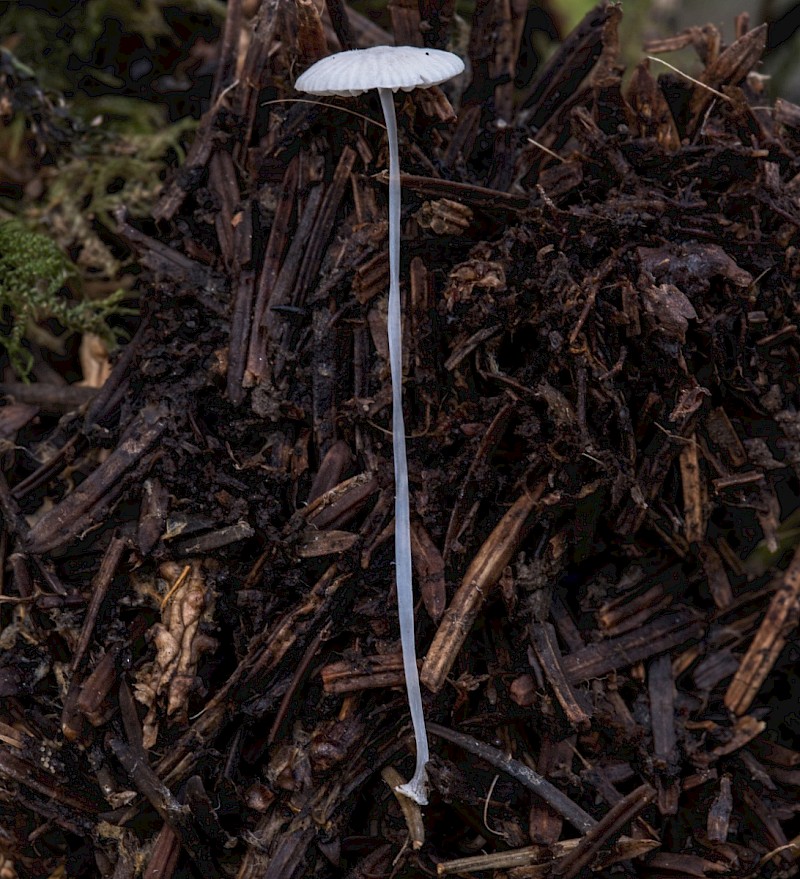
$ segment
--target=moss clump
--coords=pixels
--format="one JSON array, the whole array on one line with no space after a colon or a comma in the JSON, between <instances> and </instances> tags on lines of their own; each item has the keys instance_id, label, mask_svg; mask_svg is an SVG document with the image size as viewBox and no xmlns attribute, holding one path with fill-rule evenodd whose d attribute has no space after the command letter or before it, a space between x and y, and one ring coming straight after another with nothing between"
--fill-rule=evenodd
<instances>
[{"instance_id":1,"label":"moss clump","mask_svg":"<svg viewBox=\"0 0 800 879\"><path fill-rule=\"evenodd\" d=\"M112 347L116 340L106 320L110 314L126 312L118 305L125 291L118 291L105 299L69 301L66 287L75 286L79 279L74 265L47 235L33 231L17 219L0 223L0 299L5 327L0 329L0 343L6 350L13 367L23 379L27 379L33 362L32 356L22 343L28 328L42 320L53 318L68 331L95 333Z\"/></svg>"}]
</instances>

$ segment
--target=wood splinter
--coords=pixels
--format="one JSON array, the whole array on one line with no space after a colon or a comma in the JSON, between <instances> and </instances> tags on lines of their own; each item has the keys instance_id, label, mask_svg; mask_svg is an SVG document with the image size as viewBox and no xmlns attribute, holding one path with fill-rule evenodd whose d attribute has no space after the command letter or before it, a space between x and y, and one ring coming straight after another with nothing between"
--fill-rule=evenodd
<instances>
[{"instance_id":1,"label":"wood splinter","mask_svg":"<svg viewBox=\"0 0 800 879\"><path fill-rule=\"evenodd\" d=\"M526 490L505 514L484 543L466 571L462 582L444 616L423 665L419 680L431 691L438 692L443 685L461 648L490 592L497 583L504 569L517 551L529 516L541 499L546 483L543 479L532 491Z\"/></svg>"},{"instance_id":2,"label":"wood splinter","mask_svg":"<svg viewBox=\"0 0 800 879\"><path fill-rule=\"evenodd\" d=\"M797 625L800 618L800 549L798 549L784 575L782 583L773 597L768 610L726 693L724 701L727 708L740 716L747 711L776 662L791 632Z\"/></svg>"}]
</instances>

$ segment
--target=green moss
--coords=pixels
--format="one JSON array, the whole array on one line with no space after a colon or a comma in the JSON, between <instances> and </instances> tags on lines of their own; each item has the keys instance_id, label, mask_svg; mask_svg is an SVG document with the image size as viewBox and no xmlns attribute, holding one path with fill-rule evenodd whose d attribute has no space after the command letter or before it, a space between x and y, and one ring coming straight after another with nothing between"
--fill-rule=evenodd
<instances>
[{"instance_id":1,"label":"green moss","mask_svg":"<svg viewBox=\"0 0 800 879\"><path fill-rule=\"evenodd\" d=\"M184 146L198 123L189 117L169 125L166 121L166 107L127 96L102 96L91 100L91 119L88 124L73 113L75 106L42 86L38 71L31 70L5 49L0 48L0 153L21 179L38 177L40 191L34 201L24 200L22 204L0 197L0 211L22 217L33 227L46 226L48 235L63 249L71 252L82 274L109 281L126 271L119 261L120 251L108 245L114 239L115 211L122 207L129 217L148 216L162 187L167 168L184 160Z\"/></svg>"},{"instance_id":2,"label":"green moss","mask_svg":"<svg viewBox=\"0 0 800 879\"><path fill-rule=\"evenodd\" d=\"M50 238L32 230L17 219L0 223L0 304L7 329L0 336L0 343L6 350L13 367L23 379L27 379L32 365L32 356L22 343L27 329L42 320L52 317L68 331L95 333L112 347L116 340L106 320L109 315L125 311L118 305L125 291L119 291L104 299L95 301L81 300L73 302L68 298L69 286L76 286L79 279L75 267Z\"/></svg>"}]
</instances>

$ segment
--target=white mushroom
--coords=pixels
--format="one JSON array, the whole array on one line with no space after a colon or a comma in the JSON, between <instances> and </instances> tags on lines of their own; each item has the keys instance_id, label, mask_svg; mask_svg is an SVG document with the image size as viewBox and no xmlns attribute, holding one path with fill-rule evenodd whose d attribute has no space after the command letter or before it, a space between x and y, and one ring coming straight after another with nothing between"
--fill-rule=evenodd
<instances>
[{"instance_id":1,"label":"white mushroom","mask_svg":"<svg viewBox=\"0 0 800 879\"><path fill-rule=\"evenodd\" d=\"M429 755L415 649L408 477L402 399L401 307L399 283L400 229L401 201L397 131L393 92L437 85L461 73L464 68L463 61L454 54L439 50L403 46L397 47L379 46L367 49L345 51L322 59L307 70L296 81L296 89L318 95L357 95L377 87L386 123L389 147L389 235L390 281L388 313L388 332L393 412L393 446L396 496L395 501L395 550L397 594L404 668L409 704L416 744L416 767L413 779L396 789L420 804L427 804L427 785L426 766Z\"/></svg>"}]
</instances>

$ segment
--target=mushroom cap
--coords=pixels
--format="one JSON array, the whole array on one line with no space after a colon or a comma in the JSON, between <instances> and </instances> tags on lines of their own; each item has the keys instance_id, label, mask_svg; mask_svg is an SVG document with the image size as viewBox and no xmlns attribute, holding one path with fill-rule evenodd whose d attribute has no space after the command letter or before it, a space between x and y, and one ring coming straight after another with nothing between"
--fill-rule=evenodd
<instances>
[{"instance_id":1,"label":"mushroom cap","mask_svg":"<svg viewBox=\"0 0 800 879\"><path fill-rule=\"evenodd\" d=\"M374 88L410 91L418 87L427 88L441 83L464 71L464 63L458 56L447 51L407 46L376 46L371 48L350 50L328 56L315 63L298 78L295 85L298 90L317 95L332 95L355 96Z\"/></svg>"}]
</instances>

